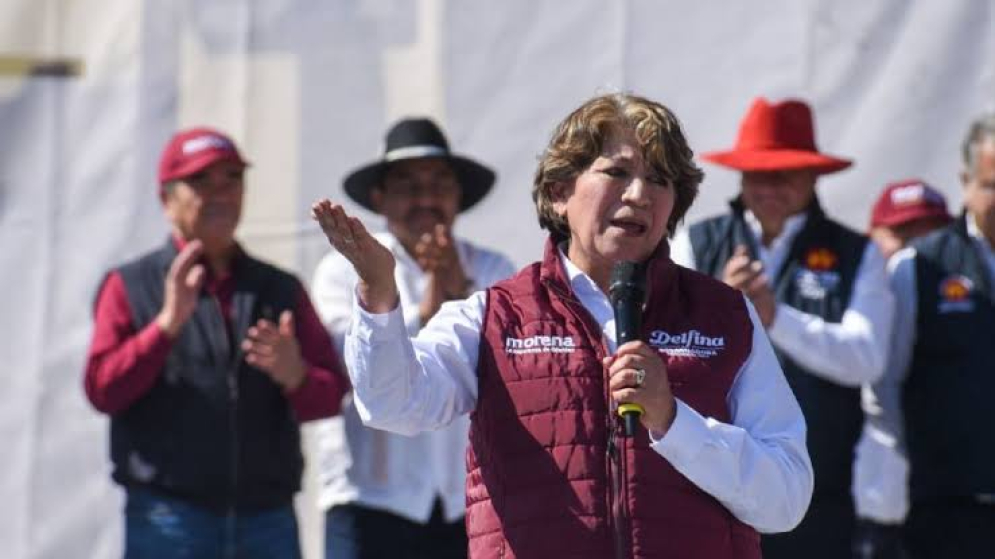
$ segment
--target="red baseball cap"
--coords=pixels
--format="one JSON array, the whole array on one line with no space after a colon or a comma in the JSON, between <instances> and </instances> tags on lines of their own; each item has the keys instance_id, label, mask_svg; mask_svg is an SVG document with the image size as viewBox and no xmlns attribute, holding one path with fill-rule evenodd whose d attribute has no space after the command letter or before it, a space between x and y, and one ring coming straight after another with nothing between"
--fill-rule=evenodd
<instances>
[{"instance_id":1,"label":"red baseball cap","mask_svg":"<svg viewBox=\"0 0 995 559\"><path fill-rule=\"evenodd\" d=\"M192 175L219 161L233 161L245 167L249 166L248 162L243 158L234 142L226 135L216 130L205 127L198 127L177 132L163 150L159 163L158 178L160 185L171 181L183 179Z\"/></svg>"},{"instance_id":2,"label":"red baseball cap","mask_svg":"<svg viewBox=\"0 0 995 559\"><path fill-rule=\"evenodd\" d=\"M888 184L883 191L873 207L871 217L871 227L900 225L923 218L937 218L948 222L953 219L947 209L945 197L937 190L920 179L909 179Z\"/></svg>"}]
</instances>

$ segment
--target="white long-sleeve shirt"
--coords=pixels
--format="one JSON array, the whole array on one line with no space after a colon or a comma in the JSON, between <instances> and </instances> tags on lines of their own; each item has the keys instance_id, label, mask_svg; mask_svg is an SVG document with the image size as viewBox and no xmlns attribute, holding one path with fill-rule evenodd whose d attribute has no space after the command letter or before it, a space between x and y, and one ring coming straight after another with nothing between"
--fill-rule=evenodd
<instances>
[{"instance_id":1,"label":"white long-sleeve shirt","mask_svg":"<svg viewBox=\"0 0 995 559\"><path fill-rule=\"evenodd\" d=\"M878 380L883 372L889 344L894 310L894 299L888 288L884 258L875 244L868 241L858 268L850 301L839 323L830 323L820 317L800 311L782 302L777 303L775 319L767 331L772 343L814 374L841 385L855 387ZM767 246L760 242L761 234L760 224L750 212L746 212L745 218L759 250L758 256L771 280L785 262L795 238L808 220L804 213L788 217L780 235ZM678 264L695 269L695 258L688 233L685 229L678 232L671 244L671 256Z\"/></svg>"},{"instance_id":2,"label":"white long-sleeve shirt","mask_svg":"<svg viewBox=\"0 0 995 559\"><path fill-rule=\"evenodd\" d=\"M805 443L805 421L753 308L747 300L754 331L750 356L734 381L728 397L732 423L725 423L702 415L679 400L673 426L661 437L653 437L652 447L686 477L727 507L737 518L763 532L789 531L804 517L813 491L813 474ZM486 294L480 291L464 301L446 303L416 338L408 340L403 307L384 314L370 314L359 306L344 349L355 392L356 406L366 424L407 435L442 427L473 411L478 396L477 367L481 328L486 311ZM578 299L600 325L607 340L614 340L615 323L608 298L561 253L561 259Z\"/></svg>"},{"instance_id":3,"label":"white long-sleeve shirt","mask_svg":"<svg viewBox=\"0 0 995 559\"><path fill-rule=\"evenodd\" d=\"M461 517L465 509L465 451L468 440L469 418L457 418L446 428L410 436L404 436L363 426L352 403L347 401L340 416L313 426L318 472L321 483L319 503L325 510L339 504L354 503L391 512L414 522L428 522L436 496L441 500L445 518L451 522ZM353 293L357 280L353 267L340 253L332 252L321 261L315 272L312 287L312 298L317 310L340 352L353 315ZM395 237L388 233L380 233L375 237L393 253L396 261L395 278L405 319L403 329L407 335L415 335L421 328L418 310L429 279ZM464 270L476 289L484 288L514 273L514 266L505 256L457 239L457 252Z\"/></svg>"},{"instance_id":4,"label":"white long-sleeve shirt","mask_svg":"<svg viewBox=\"0 0 995 559\"><path fill-rule=\"evenodd\" d=\"M909 509L909 502L907 481L909 470L904 441L904 418L901 404L903 386L908 374L917 338L916 326L918 321L918 291L915 267L916 252L914 248L906 248L894 254L888 264L890 285L896 300L895 322L892 342L884 375L872 388L865 402L866 425L864 435L857 449L865 456L859 456L855 472L857 491L864 495L864 505L857 510L859 515L886 523L895 523L903 521ZM995 252L969 214L966 222L968 234L979 253L983 255L990 277L995 278Z\"/></svg>"}]
</instances>

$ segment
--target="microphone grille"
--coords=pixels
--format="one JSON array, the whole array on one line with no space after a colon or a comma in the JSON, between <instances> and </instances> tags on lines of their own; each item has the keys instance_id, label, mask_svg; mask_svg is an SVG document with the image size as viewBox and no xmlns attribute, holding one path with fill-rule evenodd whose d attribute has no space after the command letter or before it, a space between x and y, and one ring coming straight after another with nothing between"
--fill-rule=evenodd
<instances>
[{"instance_id":1,"label":"microphone grille","mask_svg":"<svg viewBox=\"0 0 995 559\"><path fill-rule=\"evenodd\" d=\"M609 294L612 301L614 301L626 294L633 295L641 299L645 291L645 265L634 261L618 261L613 267L609 285Z\"/></svg>"}]
</instances>

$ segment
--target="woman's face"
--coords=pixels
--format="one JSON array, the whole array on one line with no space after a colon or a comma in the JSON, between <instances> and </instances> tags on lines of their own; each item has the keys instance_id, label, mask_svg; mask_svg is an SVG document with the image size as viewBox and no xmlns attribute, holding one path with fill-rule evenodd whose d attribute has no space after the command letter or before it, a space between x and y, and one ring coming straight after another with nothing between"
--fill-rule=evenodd
<instances>
[{"instance_id":1,"label":"woman's face","mask_svg":"<svg viewBox=\"0 0 995 559\"><path fill-rule=\"evenodd\" d=\"M553 208L568 222L571 237L568 255L569 259L599 284L606 283L614 263L622 260L643 261L650 256L664 237L675 200L675 189L672 183L661 176L643 159L642 151L630 133L613 134L605 144L601 155L571 183L562 183L555 186Z\"/></svg>"}]
</instances>

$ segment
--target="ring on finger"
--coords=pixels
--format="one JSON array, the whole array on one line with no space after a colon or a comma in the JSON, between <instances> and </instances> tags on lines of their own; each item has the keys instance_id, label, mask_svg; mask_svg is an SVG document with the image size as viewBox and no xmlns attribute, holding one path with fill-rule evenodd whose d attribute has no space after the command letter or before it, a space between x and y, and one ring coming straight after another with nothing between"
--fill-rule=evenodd
<instances>
[{"instance_id":1,"label":"ring on finger","mask_svg":"<svg viewBox=\"0 0 995 559\"><path fill-rule=\"evenodd\" d=\"M637 387L642 387L644 383L646 375L646 371L641 368L635 370L635 381Z\"/></svg>"}]
</instances>

